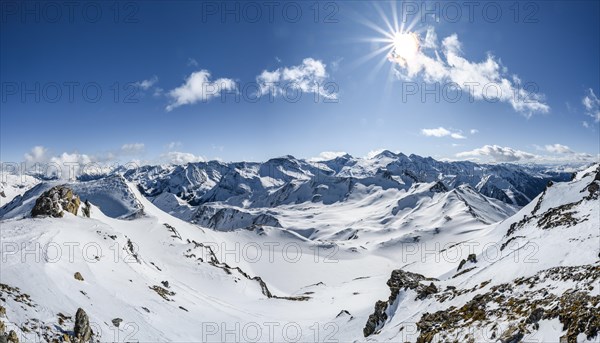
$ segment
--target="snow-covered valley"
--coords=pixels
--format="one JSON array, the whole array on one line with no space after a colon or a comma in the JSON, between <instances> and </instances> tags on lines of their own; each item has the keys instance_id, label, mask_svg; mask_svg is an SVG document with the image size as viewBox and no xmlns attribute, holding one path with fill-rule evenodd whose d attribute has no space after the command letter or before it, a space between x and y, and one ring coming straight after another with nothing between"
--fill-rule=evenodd
<instances>
[{"instance_id":1,"label":"snow-covered valley","mask_svg":"<svg viewBox=\"0 0 600 343\"><path fill-rule=\"evenodd\" d=\"M367 160L346 156L315 163L287 156L262 163L201 162L184 165L149 166L97 175L83 175L77 180L42 180L28 174L25 183L12 176L2 180L6 197L0 209L1 266L0 283L0 328L24 341L181 342L352 342L356 341L463 342L598 342L600 325L599 250L600 234L600 166L594 165L573 175L540 167L509 165L481 165L470 162L445 162L387 151Z\"/></svg>"}]
</instances>

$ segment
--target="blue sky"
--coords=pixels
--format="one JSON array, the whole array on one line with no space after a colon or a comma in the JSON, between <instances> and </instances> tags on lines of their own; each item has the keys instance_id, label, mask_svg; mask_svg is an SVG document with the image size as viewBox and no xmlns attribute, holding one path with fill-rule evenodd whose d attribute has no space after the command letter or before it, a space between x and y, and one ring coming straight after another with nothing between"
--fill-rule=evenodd
<instances>
[{"instance_id":1,"label":"blue sky","mask_svg":"<svg viewBox=\"0 0 600 343\"><path fill-rule=\"evenodd\" d=\"M600 140L599 120L600 70L600 6L598 1L476 2L472 13L466 3L422 2L280 2L273 9L268 2L233 2L147 1L113 4L97 2L72 8L58 1L53 8L37 2L12 2L2 3L0 65L2 88L0 125L1 161L47 161L52 158L107 161L181 162L218 158L226 161L261 160L287 154L309 159L325 151L363 156L382 148L438 158L520 162L589 160L598 156ZM449 86L460 85L462 97L453 102L455 94ZM468 89L465 82L478 82ZM398 16L398 35L394 12Z\"/></svg>"}]
</instances>

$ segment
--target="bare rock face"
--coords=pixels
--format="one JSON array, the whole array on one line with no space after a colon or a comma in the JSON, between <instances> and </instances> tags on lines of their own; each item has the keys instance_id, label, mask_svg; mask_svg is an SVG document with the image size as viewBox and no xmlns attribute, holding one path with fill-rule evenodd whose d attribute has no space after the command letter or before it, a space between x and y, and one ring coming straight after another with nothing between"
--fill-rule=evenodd
<instances>
[{"instance_id":1,"label":"bare rock face","mask_svg":"<svg viewBox=\"0 0 600 343\"><path fill-rule=\"evenodd\" d=\"M64 211L77 215L80 204L80 199L71 189L63 185L59 186L56 186L45 192L37 199L34 207L31 213L33 217L48 216L58 218L64 217Z\"/></svg>"},{"instance_id":2,"label":"bare rock face","mask_svg":"<svg viewBox=\"0 0 600 343\"><path fill-rule=\"evenodd\" d=\"M415 291L417 295L416 299L422 300L439 291L432 281L439 281L433 278L428 278L420 274L404 271L399 269L392 271L390 278L387 282L388 287L390 288L391 294L387 301L377 301L374 309L374 313L370 315L363 330L364 337L367 337L377 332L384 324L387 320L388 316L386 312L389 306L393 304L401 291L410 289ZM431 282L428 286L424 282Z\"/></svg>"},{"instance_id":3,"label":"bare rock face","mask_svg":"<svg viewBox=\"0 0 600 343\"><path fill-rule=\"evenodd\" d=\"M91 329L88 316L83 309L79 308L76 313L74 330L75 342L80 343L85 343L90 341L93 333Z\"/></svg>"},{"instance_id":4,"label":"bare rock face","mask_svg":"<svg viewBox=\"0 0 600 343\"><path fill-rule=\"evenodd\" d=\"M7 334L3 332L0 333L0 343L19 343L19 339L17 333L13 330L12 330Z\"/></svg>"}]
</instances>

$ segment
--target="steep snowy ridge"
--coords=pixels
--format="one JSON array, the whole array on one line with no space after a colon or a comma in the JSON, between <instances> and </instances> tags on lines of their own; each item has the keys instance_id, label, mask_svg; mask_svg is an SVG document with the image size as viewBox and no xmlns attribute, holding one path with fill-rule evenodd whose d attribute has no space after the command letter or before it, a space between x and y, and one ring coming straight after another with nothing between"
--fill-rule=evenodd
<instances>
[{"instance_id":1,"label":"steep snowy ridge","mask_svg":"<svg viewBox=\"0 0 600 343\"><path fill-rule=\"evenodd\" d=\"M377 340L404 340L422 342L471 341L486 341L517 342L534 340L544 342L598 342L600 329L600 319L597 315L600 310L600 206L600 166L596 165L579 173L573 181L552 184L537 198L512 217L498 224L490 226L486 233L472 236L468 241L451 247L463 251L463 259L455 270L421 267L417 270L430 278L425 283L425 276L419 276L421 281L411 284L406 281L407 273L417 268L409 266L398 270L388 281L392 294L388 301L378 302L365 327L364 334ZM464 256L467 249L470 256Z\"/></svg>"},{"instance_id":2,"label":"steep snowy ridge","mask_svg":"<svg viewBox=\"0 0 600 343\"><path fill-rule=\"evenodd\" d=\"M6 173L2 174L2 178L0 181L0 207L4 206L17 196L22 194L40 182L37 178L29 175L17 175Z\"/></svg>"}]
</instances>

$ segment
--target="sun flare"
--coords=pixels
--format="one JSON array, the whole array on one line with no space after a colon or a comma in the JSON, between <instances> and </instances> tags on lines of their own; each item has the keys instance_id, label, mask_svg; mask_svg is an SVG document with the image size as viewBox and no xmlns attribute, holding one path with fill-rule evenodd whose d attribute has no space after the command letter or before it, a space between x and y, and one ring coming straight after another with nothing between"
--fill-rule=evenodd
<instances>
[{"instance_id":1,"label":"sun flare","mask_svg":"<svg viewBox=\"0 0 600 343\"><path fill-rule=\"evenodd\" d=\"M416 55L419 50L419 41L418 37L415 33L411 32L397 32L394 34L393 43L392 41L393 47L392 52L396 57L400 57L404 60L410 60Z\"/></svg>"}]
</instances>

